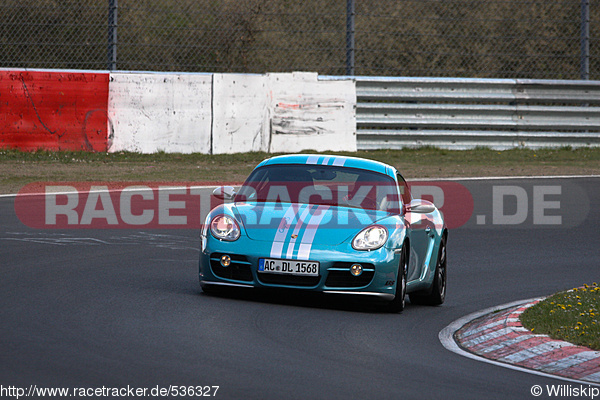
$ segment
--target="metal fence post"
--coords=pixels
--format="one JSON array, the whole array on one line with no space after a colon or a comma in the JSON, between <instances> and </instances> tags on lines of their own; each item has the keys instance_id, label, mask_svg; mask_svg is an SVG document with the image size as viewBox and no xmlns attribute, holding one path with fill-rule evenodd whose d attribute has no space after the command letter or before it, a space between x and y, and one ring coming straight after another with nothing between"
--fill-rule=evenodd
<instances>
[{"instance_id":1,"label":"metal fence post","mask_svg":"<svg viewBox=\"0 0 600 400\"><path fill-rule=\"evenodd\" d=\"M590 36L589 25L590 19L589 0L581 0L581 53L580 72L580 76L582 80L589 80L589 65L590 51L589 46Z\"/></svg>"},{"instance_id":2,"label":"metal fence post","mask_svg":"<svg viewBox=\"0 0 600 400\"><path fill-rule=\"evenodd\" d=\"M353 76L355 75L355 0L347 0L346 30L346 75Z\"/></svg>"},{"instance_id":3,"label":"metal fence post","mask_svg":"<svg viewBox=\"0 0 600 400\"><path fill-rule=\"evenodd\" d=\"M108 69L112 71L112 70L116 70L117 56L117 19L118 15L117 8L118 7L117 0L109 0L108 25Z\"/></svg>"}]
</instances>

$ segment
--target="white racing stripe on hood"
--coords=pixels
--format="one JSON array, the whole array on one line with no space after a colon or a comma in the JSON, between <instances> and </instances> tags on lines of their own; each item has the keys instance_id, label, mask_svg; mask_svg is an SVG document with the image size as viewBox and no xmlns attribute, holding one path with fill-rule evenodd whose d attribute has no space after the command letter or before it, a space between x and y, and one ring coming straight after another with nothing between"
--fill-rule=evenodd
<instances>
[{"instance_id":1,"label":"white racing stripe on hood","mask_svg":"<svg viewBox=\"0 0 600 400\"><path fill-rule=\"evenodd\" d=\"M282 254L283 248L287 234L296 214L295 205L292 203L286 211L281 221L277 230L273 241L271 250L270 257L275 258L280 258Z\"/></svg>"},{"instance_id":2,"label":"white racing stripe on hood","mask_svg":"<svg viewBox=\"0 0 600 400\"><path fill-rule=\"evenodd\" d=\"M307 218L312 206L306 206L299 218L293 230L292 235L298 235ZM292 259L297 237L295 238L291 238L289 243L286 255L288 259Z\"/></svg>"},{"instance_id":3,"label":"white racing stripe on hood","mask_svg":"<svg viewBox=\"0 0 600 400\"><path fill-rule=\"evenodd\" d=\"M314 165L315 164L324 165L343 166L345 163L345 159L341 157L329 156L323 156L323 159L319 162L322 156L321 156L312 155L307 157L306 164L310 164ZM330 165L330 163L333 158L333 161Z\"/></svg>"},{"instance_id":4,"label":"white racing stripe on hood","mask_svg":"<svg viewBox=\"0 0 600 400\"><path fill-rule=\"evenodd\" d=\"M312 245L316 232L326 212L329 208L329 206L321 205L316 209L311 217L303 235L299 249L297 259L304 260L308 260L309 258Z\"/></svg>"},{"instance_id":5,"label":"white racing stripe on hood","mask_svg":"<svg viewBox=\"0 0 600 400\"><path fill-rule=\"evenodd\" d=\"M306 163L309 164L317 164L319 157L320 156L309 156L307 159Z\"/></svg>"},{"instance_id":6,"label":"white racing stripe on hood","mask_svg":"<svg viewBox=\"0 0 600 400\"><path fill-rule=\"evenodd\" d=\"M343 166L345 163L345 159L337 157L334 160L333 165L336 166Z\"/></svg>"}]
</instances>

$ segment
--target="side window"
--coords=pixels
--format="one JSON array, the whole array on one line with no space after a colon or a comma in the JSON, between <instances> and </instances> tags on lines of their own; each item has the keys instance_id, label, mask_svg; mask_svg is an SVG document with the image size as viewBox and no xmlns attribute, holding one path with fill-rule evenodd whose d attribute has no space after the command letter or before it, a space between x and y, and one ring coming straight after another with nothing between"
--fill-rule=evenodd
<instances>
[{"instance_id":1,"label":"side window","mask_svg":"<svg viewBox=\"0 0 600 400\"><path fill-rule=\"evenodd\" d=\"M398 173L397 176L398 184L402 201L403 204L408 204L411 202L412 198L410 191L409 185L408 184L402 176Z\"/></svg>"}]
</instances>

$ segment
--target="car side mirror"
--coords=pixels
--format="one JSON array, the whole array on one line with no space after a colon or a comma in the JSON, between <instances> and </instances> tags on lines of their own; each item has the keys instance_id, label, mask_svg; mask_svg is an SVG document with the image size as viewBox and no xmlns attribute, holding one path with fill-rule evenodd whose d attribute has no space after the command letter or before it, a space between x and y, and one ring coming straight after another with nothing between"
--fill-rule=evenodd
<instances>
[{"instance_id":1,"label":"car side mirror","mask_svg":"<svg viewBox=\"0 0 600 400\"><path fill-rule=\"evenodd\" d=\"M423 214L433 213L436 209L435 205L429 201L416 199L410 202L406 207L406 212L418 213Z\"/></svg>"},{"instance_id":2,"label":"car side mirror","mask_svg":"<svg viewBox=\"0 0 600 400\"><path fill-rule=\"evenodd\" d=\"M219 199L224 200L232 200L234 197L236 193L233 187L231 186L220 186L222 187L218 187L213 190L212 195Z\"/></svg>"}]
</instances>

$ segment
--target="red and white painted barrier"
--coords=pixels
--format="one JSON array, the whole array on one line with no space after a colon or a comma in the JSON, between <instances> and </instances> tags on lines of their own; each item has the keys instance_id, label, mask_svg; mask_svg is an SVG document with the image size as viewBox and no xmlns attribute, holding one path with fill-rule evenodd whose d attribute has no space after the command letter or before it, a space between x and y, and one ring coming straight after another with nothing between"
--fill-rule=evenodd
<instances>
[{"instance_id":1,"label":"red and white painted barrier","mask_svg":"<svg viewBox=\"0 0 600 400\"><path fill-rule=\"evenodd\" d=\"M316 73L282 73L265 75L101 72L33 70L0 70L0 146L25 150L46 149L52 150L127 151L146 153L158 152L223 154L255 151L276 152L298 152L303 150L356 151L356 90L353 80L320 81Z\"/></svg>"},{"instance_id":2,"label":"red and white painted barrier","mask_svg":"<svg viewBox=\"0 0 600 400\"><path fill-rule=\"evenodd\" d=\"M6 70L0 70L0 147L18 148L24 150L46 149L53 150L72 150L107 151L111 133L109 128L107 110L109 87L109 73L97 72Z\"/></svg>"}]
</instances>

